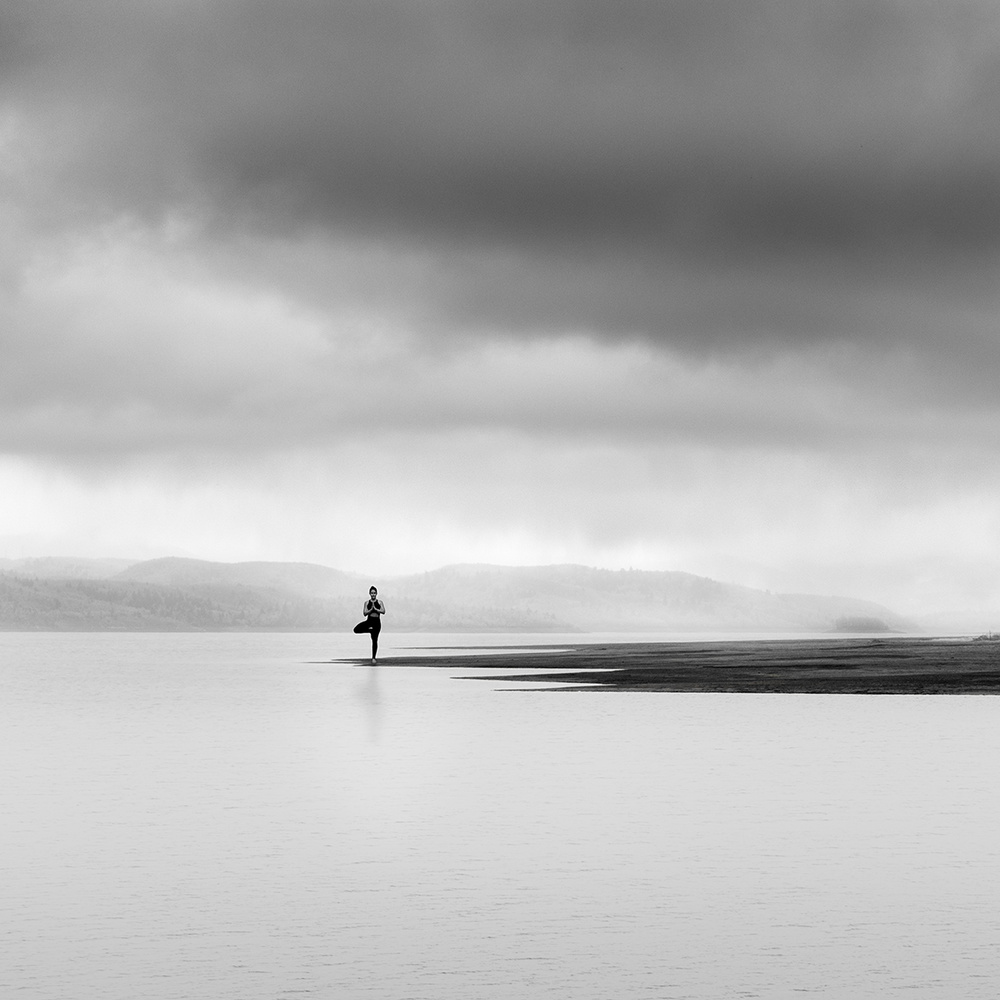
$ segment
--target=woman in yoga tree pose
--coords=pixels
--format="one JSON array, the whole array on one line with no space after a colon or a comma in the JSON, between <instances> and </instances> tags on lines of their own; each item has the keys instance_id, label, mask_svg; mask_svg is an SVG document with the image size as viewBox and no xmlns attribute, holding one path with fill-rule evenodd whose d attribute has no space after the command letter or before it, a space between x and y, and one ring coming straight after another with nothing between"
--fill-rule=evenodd
<instances>
[{"instance_id":1,"label":"woman in yoga tree pose","mask_svg":"<svg viewBox=\"0 0 1000 1000\"><path fill-rule=\"evenodd\" d=\"M363 611L367 618L354 627L354 633L359 634L366 632L370 633L372 647L371 662L375 665L378 648L378 638L381 626L380 616L385 614L385 605L377 598L377 587L371 586L369 593L369 599L365 603Z\"/></svg>"}]
</instances>

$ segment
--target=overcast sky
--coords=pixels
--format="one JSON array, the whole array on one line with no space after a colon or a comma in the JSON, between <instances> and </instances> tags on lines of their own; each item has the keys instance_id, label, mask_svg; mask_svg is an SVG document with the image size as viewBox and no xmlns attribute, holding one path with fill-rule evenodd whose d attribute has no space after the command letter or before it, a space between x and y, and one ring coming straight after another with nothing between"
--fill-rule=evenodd
<instances>
[{"instance_id":1,"label":"overcast sky","mask_svg":"<svg viewBox=\"0 0 1000 1000\"><path fill-rule=\"evenodd\" d=\"M0 12L0 553L306 560L383 576L472 561L685 570L756 585L873 598L910 614L967 608L1000 628L1000 16L995 2L672 0L281 0L5 0Z\"/></svg>"}]
</instances>

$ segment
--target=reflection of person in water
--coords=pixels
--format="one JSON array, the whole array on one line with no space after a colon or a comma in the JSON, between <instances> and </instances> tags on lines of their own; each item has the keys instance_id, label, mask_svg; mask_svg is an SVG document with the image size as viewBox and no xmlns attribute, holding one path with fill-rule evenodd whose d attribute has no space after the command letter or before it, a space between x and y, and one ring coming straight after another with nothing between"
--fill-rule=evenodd
<instances>
[{"instance_id":1,"label":"reflection of person in water","mask_svg":"<svg viewBox=\"0 0 1000 1000\"><path fill-rule=\"evenodd\" d=\"M376 661L378 646L378 638L381 626L380 616L385 614L385 605L377 598L377 587L371 586L369 593L369 599L365 603L363 612L366 616L365 620L356 625L353 630L356 634L367 632L371 635L372 650L371 661L374 665Z\"/></svg>"}]
</instances>

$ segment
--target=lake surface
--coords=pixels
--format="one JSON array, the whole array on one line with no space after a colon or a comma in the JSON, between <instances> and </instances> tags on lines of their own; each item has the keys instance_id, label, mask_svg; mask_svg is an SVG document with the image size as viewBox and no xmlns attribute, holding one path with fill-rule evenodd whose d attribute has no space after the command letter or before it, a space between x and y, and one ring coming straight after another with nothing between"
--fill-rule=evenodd
<instances>
[{"instance_id":1,"label":"lake surface","mask_svg":"<svg viewBox=\"0 0 1000 1000\"><path fill-rule=\"evenodd\" d=\"M320 662L363 653L367 637L314 635L0 634L0 996L45 1000L408 998L415 1000L796 997L994 998L1000 989L1000 698L677 694L503 690L503 682L460 679L433 667L392 667L392 653L410 645L531 644L551 636L394 636L386 632L381 664Z\"/></svg>"}]
</instances>

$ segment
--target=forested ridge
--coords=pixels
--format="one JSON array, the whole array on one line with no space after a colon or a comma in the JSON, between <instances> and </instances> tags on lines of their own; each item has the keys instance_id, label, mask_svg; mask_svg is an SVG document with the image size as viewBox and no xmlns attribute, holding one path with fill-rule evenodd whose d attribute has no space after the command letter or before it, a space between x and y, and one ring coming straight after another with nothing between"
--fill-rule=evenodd
<instances>
[{"instance_id":1,"label":"forested ridge","mask_svg":"<svg viewBox=\"0 0 1000 1000\"><path fill-rule=\"evenodd\" d=\"M824 631L842 628L844 622L863 621L871 632L886 629L906 630L910 625L887 608L854 598L772 593L679 572L615 571L573 565L538 567L459 566L377 582L388 609L386 626L401 631L624 631ZM370 578L312 564L276 563L217 563L186 559L162 559L128 565L83 565L81 561L8 561L0 566L0 629L13 630L340 630L350 628L360 617Z\"/></svg>"}]
</instances>

